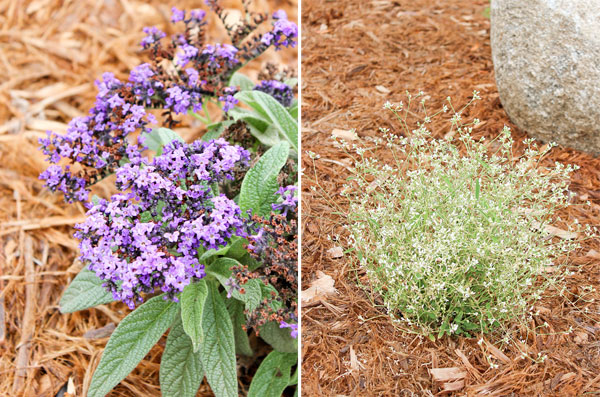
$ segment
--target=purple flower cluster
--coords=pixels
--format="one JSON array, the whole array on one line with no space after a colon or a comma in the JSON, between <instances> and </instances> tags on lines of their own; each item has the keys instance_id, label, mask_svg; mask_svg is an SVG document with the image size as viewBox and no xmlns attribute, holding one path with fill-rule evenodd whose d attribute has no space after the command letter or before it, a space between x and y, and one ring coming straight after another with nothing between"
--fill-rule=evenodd
<instances>
[{"instance_id":1,"label":"purple flower cluster","mask_svg":"<svg viewBox=\"0 0 600 397\"><path fill-rule=\"evenodd\" d=\"M289 107L292 105L294 97L293 90L289 86L284 83L280 82L276 80L262 80L259 84L254 87L254 90L263 92L271 96L275 99L281 104L285 107Z\"/></svg>"},{"instance_id":2,"label":"purple flower cluster","mask_svg":"<svg viewBox=\"0 0 600 397\"><path fill-rule=\"evenodd\" d=\"M117 170L120 165L140 157L140 153L144 148L140 137L136 143L127 138L134 132L150 132L149 125L158 123L154 117L146 108L161 108L165 110L167 126L172 127L176 122L172 115L201 111L205 97L216 98L223 103L223 111L228 112L239 102L234 96L236 88L228 86L231 75L246 62L258 56L272 45L278 48L295 44L294 39L297 35L297 26L288 20L284 11L273 13L273 30L264 35L256 37L254 41L239 48L229 44L207 44L204 36L205 12L201 10L194 10L189 13L173 8L172 22L183 22L186 26L184 33L174 36L168 46L162 44L165 33L154 27L144 29L146 36L142 41L142 46L150 52L150 61L133 68L127 82L119 81L112 73L104 73L102 81L96 83L99 91L95 105L88 116L72 119L65 136L49 132L48 138L39 140L43 151L53 165L40 175L50 190L63 192L67 201L86 201L89 195L89 187ZM268 91L283 103L291 102L289 89L273 83L261 83L256 89ZM165 59L177 65L174 71L166 71L163 65ZM216 2L209 2L214 11L220 9Z\"/></svg>"},{"instance_id":3,"label":"purple flower cluster","mask_svg":"<svg viewBox=\"0 0 600 397\"><path fill-rule=\"evenodd\" d=\"M296 43L295 39L298 37L298 29L297 25L287 19L287 14L282 10L277 10L273 15L274 22L272 31L264 34L261 40L263 44L268 46L273 45L277 51L285 47L295 47Z\"/></svg>"},{"instance_id":4,"label":"purple flower cluster","mask_svg":"<svg viewBox=\"0 0 600 397\"><path fill-rule=\"evenodd\" d=\"M136 130L151 131L146 125L156 123L154 116L146 111L144 107L124 100L129 95L126 86L110 73L104 73L102 81L96 81L99 92L96 98L95 106L91 109L89 116L74 118L69 124L65 135L54 134L48 131L48 137L39 139L42 150L53 165L40 175L40 179L46 180L46 186L53 191L62 191L69 202L76 200L83 201L88 199L87 186L114 172L123 158L139 157L140 146L142 142L138 140L137 144L131 142L126 138ZM57 163L66 158L71 164L77 164L81 170L75 174L68 165L64 169Z\"/></svg>"},{"instance_id":5,"label":"purple flower cluster","mask_svg":"<svg viewBox=\"0 0 600 397\"><path fill-rule=\"evenodd\" d=\"M145 49L149 48L153 44L159 41L167 35L160 30L155 27L146 27L142 29L146 35L141 42L142 47Z\"/></svg>"},{"instance_id":6,"label":"purple flower cluster","mask_svg":"<svg viewBox=\"0 0 600 397\"><path fill-rule=\"evenodd\" d=\"M204 265L198 262L199 250L216 249L226 244L233 235L244 235L243 218L239 207L230 199L213 191L210 186L232 176L235 167L248 165L249 153L239 146L233 146L221 139L207 142L197 141L190 145L175 140L164 148L164 153L150 161L139 159L123 166L117 170L117 187L126 192L111 196L111 201L101 200L88 211L85 223L77 225L76 237L80 239L81 260L89 263L89 268L100 277L116 299L124 301L131 308L143 300L140 294L152 292L157 288L166 293L171 299L193 280L204 277Z\"/></svg>"},{"instance_id":7,"label":"purple flower cluster","mask_svg":"<svg viewBox=\"0 0 600 397\"><path fill-rule=\"evenodd\" d=\"M297 188L296 186L291 185L286 187L281 187L276 193L281 196L283 202L271 204L273 211L279 211L283 216L287 216L290 211L294 211L297 207L298 199L295 195Z\"/></svg>"}]
</instances>

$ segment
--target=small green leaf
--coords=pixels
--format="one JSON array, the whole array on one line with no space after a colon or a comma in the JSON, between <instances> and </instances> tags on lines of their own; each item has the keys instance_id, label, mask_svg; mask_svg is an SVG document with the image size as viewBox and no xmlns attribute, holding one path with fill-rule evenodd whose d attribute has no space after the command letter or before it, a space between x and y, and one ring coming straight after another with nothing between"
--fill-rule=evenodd
<instances>
[{"instance_id":1,"label":"small green leaf","mask_svg":"<svg viewBox=\"0 0 600 397\"><path fill-rule=\"evenodd\" d=\"M272 351L261 363L257 371L252 380L248 394L248 397L280 397L290 381L291 371L292 366L297 363L297 358L296 354L284 353L276 351Z\"/></svg>"},{"instance_id":2,"label":"small green leaf","mask_svg":"<svg viewBox=\"0 0 600 397\"><path fill-rule=\"evenodd\" d=\"M206 133L201 137L201 141L208 141L212 140L217 139L221 136L224 130L234 122L227 120L224 121L208 125Z\"/></svg>"},{"instance_id":3,"label":"small green leaf","mask_svg":"<svg viewBox=\"0 0 600 397\"><path fill-rule=\"evenodd\" d=\"M267 120L278 129L296 151L298 150L298 123L279 102L269 95L259 91L243 91L235 94L235 98L245 103L253 109L260 115Z\"/></svg>"},{"instance_id":4,"label":"small green leaf","mask_svg":"<svg viewBox=\"0 0 600 397\"><path fill-rule=\"evenodd\" d=\"M257 163L246 174L242 183L239 200L239 205L243 214L249 209L253 210L254 214L261 216L271 213L271 204L276 200L275 193L279 187L277 177L287 160L289 152L289 145L285 142L281 142L264 153Z\"/></svg>"},{"instance_id":5,"label":"small green leaf","mask_svg":"<svg viewBox=\"0 0 600 397\"><path fill-rule=\"evenodd\" d=\"M271 321L259 328L259 336L273 347L277 351L288 353L297 353L297 339L290 337L290 328L280 328L278 323Z\"/></svg>"},{"instance_id":6,"label":"small green leaf","mask_svg":"<svg viewBox=\"0 0 600 397\"><path fill-rule=\"evenodd\" d=\"M162 152L162 148L166 145L175 140L184 141L178 134L171 130L167 128L158 128L152 130L147 136L144 144L149 149L153 151L159 156Z\"/></svg>"},{"instance_id":7,"label":"small green leaf","mask_svg":"<svg viewBox=\"0 0 600 397\"><path fill-rule=\"evenodd\" d=\"M243 303L235 299L226 299L225 302L230 315L234 331L236 353L247 356L251 356L254 354L250 346L247 332L241 327L246 324L246 318L244 314L244 307Z\"/></svg>"},{"instance_id":8,"label":"small green leaf","mask_svg":"<svg viewBox=\"0 0 600 397\"><path fill-rule=\"evenodd\" d=\"M151 299L140 306L123 319L113 333L106 346L100 362L94 373L87 397L103 397L115 386L121 382L137 365L172 324L178 312L178 307L175 302L163 299L164 294Z\"/></svg>"},{"instance_id":9,"label":"small green leaf","mask_svg":"<svg viewBox=\"0 0 600 397\"><path fill-rule=\"evenodd\" d=\"M93 205L98 205L101 199L98 195L94 195L91 197L91 201Z\"/></svg>"},{"instance_id":10,"label":"small green leaf","mask_svg":"<svg viewBox=\"0 0 600 397\"><path fill-rule=\"evenodd\" d=\"M288 85L290 88L294 88L298 83L298 78L289 78L284 81L284 84Z\"/></svg>"},{"instance_id":11,"label":"small green leaf","mask_svg":"<svg viewBox=\"0 0 600 397\"><path fill-rule=\"evenodd\" d=\"M231 276L232 272L230 268L241 264L235 259L225 257L221 257L211 264L205 268L205 272L210 275L214 276L224 287L226 282Z\"/></svg>"},{"instance_id":12,"label":"small green leaf","mask_svg":"<svg viewBox=\"0 0 600 397\"><path fill-rule=\"evenodd\" d=\"M233 289L232 296L236 299L245 303L246 309L251 311L257 308L262 299L262 291L261 287L263 283L256 279L252 279L242 286L246 292L242 294L239 290ZM227 289L227 282L232 275L231 266L242 266L237 260L227 257L221 257L213 263L205 268L206 273L215 277L223 287Z\"/></svg>"},{"instance_id":13,"label":"small green leaf","mask_svg":"<svg viewBox=\"0 0 600 397\"><path fill-rule=\"evenodd\" d=\"M234 291L233 295L235 298L245 302L245 309L251 312L255 310L259 306L262 299L261 284L263 283L257 279L251 279L245 284L241 286L244 288L244 294L236 294L237 291Z\"/></svg>"},{"instance_id":14,"label":"small green leaf","mask_svg":"<svg viewBox=\"0 0 600 397\"><path fill-rule=\"evenodd\" d=\"M296 102L295 104L291 106L288 110L288 111L290 114L294 119L298 119L298 105Z\"/></svg>"},{"instance_id":15,"label":"small green leaf","mask_svg":"<svg viewBox=\"0 0 600 397\"><path fill-rule=\"evenodd\" d=\"M102 286L103 282L97 275L86 266L80 272L66 289L59 303L61 313L69 313L93 307L102 304L110 303L114 301L112 294Z\"/></svg>"},{"instance_id":16,"label":"small green leaf","mask_svg":"<svg viewBox=\"0 0 600 397\"><path fill-rule=\"evenodd\" d=\"M186 286L183 291L180 298L181 304L181 316L183 323L183 328L192 341L194 352L198 351L203 340L202 319L204 306L208 293L208 289L206 284L206 280L202 279L197 282L192 283Z\"/></svg>"},{"instance_id":17,"label":"small green leaf","mask_svg":"<svg viewBox=\"0 0 600 397\"><path fill-rule=\"evenodd\" d=\"M204 341L200 350L200 354L203 366L206 372L206 378L214 394L220 397L238 397L235 349L235 343L232 323L228 312L224 302L216 287L213 283L208 283L209 291L204 307L203 316Z\"/></svg>"},{"instance_id":18,"label":"small green leaf","mask_svg":"<svg viewBox=\"0 0 600 397\"><path fill-rule=\"evenodd\" d=\"M277 129L271 125L270 125L263 131L256 128L253 124L249 123L248 126L251 134L262 144L266 146L271 147L277 144L282 141L279 134Z\"/></svg>"},{"instance_id":19,"label":"small green leaf","mask_svg":"<svg viewBox=\"0 0 600 397\"><path fill-rule=\"evenodd\" d=\"M180 316L176 316L175 321L170 330L167 339L165 349L162 355L160 366L160 377L161 393L163 397L195 397L204 376L204 372L199 353L194 353L192 342L188 335L184 331L183 324Z\"/></svg>"},{"instance_id":20,"label":"small green leaf","mask_svg":"<svg viewBox=\"0 0 600 397\"><path fill-rule=\"evenodd\" d=\"M255 85L253 81L248 77L240 72L235 72L232 76L229 83L229 86L236 86L240 88L240 91L244 91L253 90L253 89Z\"/></svg>"},{"instance_id":21,"label":"small green leaf","mask_svg":"<svg viewBox=\"0 0 600 397\"><path fill-rule=\"evenodd\" d=\"M249 252L245 248L249 241L241 237L234 236L228 245L229 249L226 254L227 256L238 260Z\"/></svg>"}]
</instances>

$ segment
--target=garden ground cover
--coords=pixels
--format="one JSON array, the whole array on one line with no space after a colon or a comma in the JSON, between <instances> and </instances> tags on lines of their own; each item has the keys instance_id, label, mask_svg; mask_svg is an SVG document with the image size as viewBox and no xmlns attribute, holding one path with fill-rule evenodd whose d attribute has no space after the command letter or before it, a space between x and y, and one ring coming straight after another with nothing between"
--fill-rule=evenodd
<instances>
[{"instance_id":1,"label":"garden ground cover","mask_svg":"<svg viewBox=\"0 0 600 397\"><path fill-rule=\"evenodd\" d=\"M60 389L76 396L84 394L110 334L129 310L120 302L70 314L59 314L58 302L65 288L83 266L76 259L78 255L77 241L72 237L74 224L84 219L85 209L80 205L66 205L61 194L51 194L37 177L48 165L38 147L37 139L46 136L45 131L64 132L70 119L87 113L97 92L93 82L105 72L113 72L119 79L126 79L129 71L144 59L139 42L144 36L142 27L155 25L170 34L171 5L185 10L204 6L204 1L87 1L67 2L51 0L30 1L0 0L0 174L0 396L56 396ZM160 396L158 375L161 354L165 343L165 337L151 351L130 376L111 392L109 396ZM296 50L270 51L255 62L255 70L246 72L254 78L267 61L296 69ZM252 9L271 13L283 8L291 20L296 20L297 0L254 0ZM267 354L267 349L257 345L257 357L245 358L239 368L241 388L246 391L256 368L256 359ZM189 142L204 134L199 125L186 116L178 130ZM208 28L215 41L225 38L225 31L212 22ZM95 193L106 198L112 193L106 184L101 183L93 189ZM234 0L221 1L225 9L240 8L241 2ZM208 385L202 384L198 396L212 396Z\"/></svg>"},{"instance_id":2,"label":"garden ground cover","mask_svg":"<svg viewBox=\"0 0 600 397\"><path fill-rule=\"evenodd\" d=\"M302 395L353 396L434 395L452 382L434 382L430 369L458 367L465 385L455 384L457 395L573 396L600 393L600 241L588 241L570 258L566 297L560 297L556 291L549 291L537 305L532 327L548 322L549 335L534 335L522 329L522 343L503 346L494 336L486 336L483 344L477 344L478 338L444 338L435 342L396 330L382 308L380 299L357 286L356 278L366 284L363 271L355 272L351 254L341 255L339 248L347 249L342 217L335 214L337 207L347 208L340 194L352 167L351 159L335 146L330 134L356 129L359 145L366 144L363 137L376 135L379 127L400 131L392 113L383 109L383 103L405 100L404 92L424 91L428 98L428 110L438 110L449 95L455 104L466 104L475 89L483 97L465 115L483 120L474 131L474 137L494 137L507 124L519 145L527 135L511 124L500 103L495 83L489 42L490 20L483 15L489 1L448 0L444 2L425 0L372 1L349 0L342 2L307 0L302 3L302 220L302 284L304 290L324 274L332 277L338 293L302 303ZM560 214L563 218L597 226L600 222L600 159L561 146L552 150L548 162L558 161L580 165L580 169L572 175L573 202L591 201L593 210L583 211L575 207ZM520 357L523 350L531 356L548 355L543 363ZM313 162L306 154L310 150L321 157ZM490 369L488 357L499 367Z\"/></svg>"}]
</instances>

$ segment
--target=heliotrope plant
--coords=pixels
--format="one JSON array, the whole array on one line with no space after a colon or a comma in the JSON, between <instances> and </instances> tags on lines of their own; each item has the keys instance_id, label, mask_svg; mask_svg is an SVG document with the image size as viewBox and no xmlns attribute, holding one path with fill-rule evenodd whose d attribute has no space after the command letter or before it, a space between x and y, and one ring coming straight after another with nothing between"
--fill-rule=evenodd
<instances>
[{"instance_id":1,"label":"heliotrope plant","mask_svg":"<svg viewBox=\"0 0 600 397\"><path fill-rule=\"evenodd\" d=\"M173 7L172 22L185 28L169 39L155 27L146 28L142 44L150 59L132 70L126 83L107 72L97 84L99 92L89 115L72 120L65 135L50 133L40 143L51 164L41 176L50 190L63 192L66 202L84 202L88 209L86 221L76 226L84 269L76 276L61 298L60 307L63 314L115 301L125 302L132 312L122 320L110 338L87 392L89 396L104 396L131 372L168 329L168 334L159 372L163 396L195 396L204 376L216 396L238 396L236 354L254 356L248 335L252 331L274 348L259 365L247 394L251 396L280 396L287 387L296 385L298 319L297 308L297 231L296 164L298 139L297 104L293 92L297 80L270 78L256 83L237 71L270 48L294 47L298 27L281 10L272 14L270 30L260 35L256 29L268 19L267 15L250 13L245 2L245 18L234 26L225 25L232 43L208 43L204 10L186 12ZM203 139L188 144L171 129L181 114L190 114L208 124ZM108 199L90 196L91 186L114 173L117 192ZM206 106L209 101L221 105L223 120L214 123ZM216 1L206 2L224 23L226 15ZM242 140L233 130L247 132Z\"/></svg>"}]
</instances>

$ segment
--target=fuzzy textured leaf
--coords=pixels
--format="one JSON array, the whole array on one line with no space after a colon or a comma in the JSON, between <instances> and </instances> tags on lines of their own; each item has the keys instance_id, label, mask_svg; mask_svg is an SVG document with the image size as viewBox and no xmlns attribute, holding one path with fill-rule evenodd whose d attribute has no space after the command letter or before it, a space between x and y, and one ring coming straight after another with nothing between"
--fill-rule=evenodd
<instances>
[{"instance_id":1,"label":"fuzzy textured leaf","mask_svg":"<svg viewBox=\"0 0 600 397\"><path fill-rule=\"evenodd\" d=\"M262 362L253 378L247 397L280 397L290 381L292 366L296 364L297 360L296 354L278 352L273 350Z\"/></svg>"},{"instance_id":2,"label":"fuzzy textured leaf","mask_svg":"<svg viewBox=\"0 0 600 397\"><path fill-rule=\"evenodd\" d=\"M197 282L192 283L185 287L181 295L181 317L183 324L183 328L192 341L194 353L198 351L203 340L203 335L202 322L204 306L208 293L208 289L206 284L206 280L202 279Z\"/></svg>"},{"instance_id":3,"label":"fuzzy textured leaf","mask_svg":"<svg viewBox=\"0 0 600 397\"><path fill-rule=\"evenodd\" d=\"M277 177L287 160L289 152L289 145L283 141L266 151L253 168L248 171L242 183L239 200L239 205L243 213L249 209L253 210L254 214L261 216L271 213L271 205L276 198L275 193L279 187Z\"/></svg>"},{"instance_id":4,"label":"fuzzy textured leaf","mask_svg":"<svg viewBox=\"0 0 600 397\"><path fill-rule=\"evenodd\" d=\"M97 275L86 266L80 272L66 289L59 303L61 313L69 313L93 307L101 304L105 304L114 301L112 294L102 286L103 282Z\"/></svg>"},{"instance_id":5,"label":"fuzzy textured leaf","mask_svg":"<svg viewBox=\"0 0 600 397\"><path fill-rule=\"evenodd\" d=\"M167 128L156 128L151 131L146 137L144 144L149 149L155 152L159 155L162 153L162 148L167 144L175 140L184 141L178 134L171 130Z\"/></svg>"},{"instance_id":6,"label":"fuzzy textured leaf","mask_svg":"<svg viewBox=\"0 0 600 397\"><path fill-rule=\"evenodd\" d=\"M101 397L105 395L131 372L172 324L178 312L178 306L175 302L163 299L163 294L149 300L140 306L123 319L113 333L106 346L100 362L94 373L87 397Z\"/></svg>"},{"instance_id":7,"label":"fuzzy textured leaf","mask_svg":"<svg viewBox=\"0 0 600 397\"><path fill-rule=\"evenodd\" d=\"M236 99L240 100L248 105L264 118L270 121L270 123L276 127L288 141L297 152L298 148L298 123L279 102L269 95L259 91L243 91L235 94Z\"/></svg>"},{"instance_id":8,"label":"fuzzy textured leaf","mask_svg":"<svg viewBox=\"0 0 600 397\"><path fill-rule=\"evenodd\" d=\"M230 317L224 302L216 287L213 283L208 283L208 288L209 292L205 304L203 314L203 319L204 341L200 349L200 354L203 366L205 370L207 380L214 394L218 397L238 397L234 333Z\"/></svg>"},{"instance_id":9,"label":"fuzzy textured leaf","mask_svg":"<svg viewBox=\"0 0 600 397\"><path fill-rule=\"evenodd\" d=\"M229 86L238 86L240 89L240 91L244 91L253 90L255 83L248 77L244 74L239 72L235 72L232 76L229 83Z\"/></svg>"},{"instance_id":10,"label":"fuzzy textured leaf","mask_svg":"<svg viewBox=\"0 0 600 397\"><path fill-rule=\"evenodd\" d=\"M231 292L234 298L245 303L246 309L253 310L257 307L262 299L263 295L261 286L264 285L259 280L251 279L242 287L246 290L243 294L239 291L235 289ZM227 289L227 282L232 274L231 267L242 265L237 260L227 257L221 257L209 266L206 269L206 273L215 277L220 282L223 287Z\"/></svg>"},{"instance_id":11,"label":"fuzzy textured leaf","mask_svg":"<svg viewBox=\"0 0 600 397\"><path fill-rule=\"evenodd\" d=\"M259 328L259 336L273 347L277 351L288 353L297 353L297 339L291 337L289 328L280 328L278 323L271 321Z\"/></svg>"},{"instance_id":12,"label":"fuzzy textured leaf","mask_svg":"<svg viewBox=\"0 0 600 397\"><path fill-rule=\"evenodd\" d=\"M247 332L243 330L242 325L246 325L246 318L244 314L244 307L243 303L235 299L226 299L225 302L230 315L234 331L236 353L241 355L250 356L254 354L250 345Z\"/></svg>"},{"instance_id":13,"label":"fuzzy textured leaf","mask_svg":"<svg viewBox=\"0 0 600 397\"><path fill-rule=\"evenodd\" d=\"M199 353L194 353L192 342L184 330L182 321L180 317L176 317L175 321L171 329L167 338L165 349L162 355L160 367L160 378L161 392L163 397L194 397L196 394L204 376L204 372Z\"/></svg>"}]
</instances>

